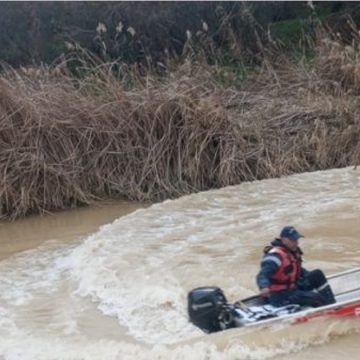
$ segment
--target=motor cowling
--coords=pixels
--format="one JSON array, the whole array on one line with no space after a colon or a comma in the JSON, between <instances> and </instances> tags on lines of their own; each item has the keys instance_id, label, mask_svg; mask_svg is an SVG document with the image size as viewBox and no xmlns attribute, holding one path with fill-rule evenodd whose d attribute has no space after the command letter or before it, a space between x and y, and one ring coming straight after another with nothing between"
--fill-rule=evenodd
<instances>
[{"instance_id":1,"label":"motor cowling","mask_svg":"<svg viewBox=\"0 0 360 360\"><path fill-rule=\"evenodd\" d=\"M217 287L199 287L189 292L188 297L188 312L190 320L193 324L208 333L219 331L227 327L232 327L227 318L229 312L226 298L222 290Z\"/></svg>"}]
</instances>

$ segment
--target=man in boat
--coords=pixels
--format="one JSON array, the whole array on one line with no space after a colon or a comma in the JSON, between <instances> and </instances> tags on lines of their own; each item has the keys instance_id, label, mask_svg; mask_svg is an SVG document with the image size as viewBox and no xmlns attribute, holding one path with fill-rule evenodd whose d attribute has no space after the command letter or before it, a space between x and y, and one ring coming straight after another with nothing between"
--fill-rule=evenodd
<instances>
[{"instance_id":1,"label":"man in boat","mask_svg":"<svg viewBox=\"0 0 360 360\"><path fill-rule=\"evenodd\" d=\"M264 251L264 255L261 262L261 269L257 276L257 284L260 290L261 295L267 299L271 305L278 307L290 304L298 304L302 306L318 307L335 303L335 299L332 291L323 272L319 269L311 271L306 270L302 266L302 257L303 253L298 244L299 239L303 237L293 226L285 226L282 230L279 237L272 241L270 245L265 247Z\"/></svg>"}]
</instances>

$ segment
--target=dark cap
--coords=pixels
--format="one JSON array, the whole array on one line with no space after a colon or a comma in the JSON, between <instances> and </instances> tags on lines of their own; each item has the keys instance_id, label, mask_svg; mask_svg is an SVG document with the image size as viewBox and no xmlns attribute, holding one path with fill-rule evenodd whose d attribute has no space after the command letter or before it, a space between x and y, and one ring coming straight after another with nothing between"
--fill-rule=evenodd
<instances>
[{"instance_id":1,"label":"dark cap","mask_svg":"<svg viewBox=\"0 0 360 360\"><path fill-rule=\"evenodd\" d=\"M282 230L280 234L280 238L285 237L291 240L296 241L300 239L298 238L305 237L299 233L293 226L285 226Z\"/></svg>"}]
</instances>

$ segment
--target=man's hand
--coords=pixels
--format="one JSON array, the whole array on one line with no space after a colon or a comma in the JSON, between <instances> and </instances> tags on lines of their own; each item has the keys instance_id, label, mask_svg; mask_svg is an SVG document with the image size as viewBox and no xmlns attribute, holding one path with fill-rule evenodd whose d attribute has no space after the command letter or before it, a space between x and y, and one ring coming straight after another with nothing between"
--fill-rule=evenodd
<instances>
[{"instance_id":1,"label":"man's hand","mask_svg":"<svg viewBox=\"0 0 360 360\"><path fill-rule=\"evenodd\" d=\"M260 295L263 297L268 297L270 294L270 289L267 287L260 290Z\"/></svg>"}]
</instances>

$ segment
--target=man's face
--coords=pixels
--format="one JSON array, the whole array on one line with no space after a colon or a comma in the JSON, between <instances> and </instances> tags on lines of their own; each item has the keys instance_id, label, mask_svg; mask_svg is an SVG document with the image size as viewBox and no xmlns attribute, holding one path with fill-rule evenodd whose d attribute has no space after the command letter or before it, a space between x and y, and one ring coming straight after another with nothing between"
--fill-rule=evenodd
<instances>
[{"instance_id":1,"label":"man's face","mask_svg":"<svg viewBox=\"0 0 360 360\"><path fill-rule=\"evenodd\" d=\"M289 238L283 237L282 236L281 240L285 247L292 251L295 251L297 249L298 245L298 241L290 240Z\"/></svg>"}]
</instances>

